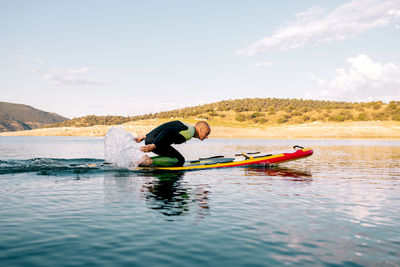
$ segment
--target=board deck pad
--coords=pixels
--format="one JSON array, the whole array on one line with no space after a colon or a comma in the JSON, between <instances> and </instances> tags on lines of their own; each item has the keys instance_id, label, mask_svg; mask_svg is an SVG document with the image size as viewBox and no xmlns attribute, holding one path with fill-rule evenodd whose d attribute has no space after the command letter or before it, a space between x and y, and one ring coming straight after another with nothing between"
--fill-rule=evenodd
<instances>
[{"instance_id":1,"label":"board deck pad","mask_svg":"<svg viewBox=\"0 0 400 267\"><path fill-rule=\"evenodd\" d=\"M137 171L155 171L159 170L172 171L177 171L196 170L216 168L223 168L243 166L260 165L264 166L269 165L274 165L289 161L296 160L310 156L314 153L311 148L301 148L294 146L297 148L292 150L270 153L255 152L237 153L234 157L216 156L204 158L200 158L197 160L193 160L185 161L184 166L174 167L144 166L134 167L129 168L130 170Z\"/></svg>"}]
</instances>

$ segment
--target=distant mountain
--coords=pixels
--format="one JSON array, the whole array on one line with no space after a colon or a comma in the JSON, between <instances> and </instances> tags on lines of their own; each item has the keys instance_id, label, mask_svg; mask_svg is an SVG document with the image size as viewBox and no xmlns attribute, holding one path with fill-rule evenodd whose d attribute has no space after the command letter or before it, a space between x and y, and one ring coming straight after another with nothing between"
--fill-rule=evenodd
<instances>
[{"instance_id":1,"label":"distant mountain","mask_svg":"<svg viewBox=\"0 0 400 267\"><path fill-rule=\"evenodd\" d=\"M0 132L13 131L24 130L28 130L38 128L48 124L52 124L62 122L69 119L56 114L39 110L27 105L10 103L6 102L0 102Z\"/></svg>"}]
</instances>

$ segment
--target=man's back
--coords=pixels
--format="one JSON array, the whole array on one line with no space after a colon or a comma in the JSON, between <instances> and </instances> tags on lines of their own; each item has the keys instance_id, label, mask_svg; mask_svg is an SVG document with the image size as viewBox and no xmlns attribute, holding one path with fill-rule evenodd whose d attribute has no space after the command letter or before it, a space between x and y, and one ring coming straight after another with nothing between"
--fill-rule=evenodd
<instances>
[{"instance_id":1,"label":"man's back","mask_svg":"<svg viewBox=\"0 0 400 267\"><path fill-rule=\"evenodd\" d=\"M184 164L185 160L183 156L174 148L170 144L180 144L194 137L200 139L201 141L207 138L211 131L211 129L207 122L201 121L197 122L195 126L179 121L172 121L163 124L157 127L147 134L136 138L136 142L140 142L145 139L145 146L141 147L141 151L146 152L153 152L159 156L150 158L146 155L143 164L147 166L152 164L160 166L180 166Z\"/></svg>"}]
</instances>

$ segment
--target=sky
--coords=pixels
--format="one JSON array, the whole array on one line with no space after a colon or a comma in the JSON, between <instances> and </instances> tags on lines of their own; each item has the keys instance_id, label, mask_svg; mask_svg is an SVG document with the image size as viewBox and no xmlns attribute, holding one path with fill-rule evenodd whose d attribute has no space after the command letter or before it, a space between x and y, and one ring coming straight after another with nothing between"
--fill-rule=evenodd
<instances>
[{"instance_id":1,"label":"sky","mask_svg":"<svg viewBox=\"0 0 400 267\"><path fill-rule=\"evenodd\" d=\"M400 0L330 0L322 1L304 0L292 1L288 0L274 1L259 0L243 1L233 0L203 1L163 0L133 1L72 0L44 1L0 0L0 101L25 104L70 118L94 114L131 116L232 99L277 97L345 101L380 101L400 100Z\"/></svg>"}]
</instances>

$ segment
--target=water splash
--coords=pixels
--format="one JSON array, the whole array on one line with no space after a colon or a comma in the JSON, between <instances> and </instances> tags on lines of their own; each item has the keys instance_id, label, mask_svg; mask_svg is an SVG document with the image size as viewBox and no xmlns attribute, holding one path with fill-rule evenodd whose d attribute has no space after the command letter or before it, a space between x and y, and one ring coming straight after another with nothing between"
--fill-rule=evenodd
<instances>
[{"instance_id":1,"label":"water splash","mask_svg":"<svg viewBox=\"0 0 400 267\"><path fill-rule=\"evenodd\" d=\"M114 164L119 167L126 168L139 165L142 159L145 154L139 149L141 145L135 142L134 139L135 138L132 134L127 132L121 127L113 127L106 133L104 146L105 156L105 160L106 162Z\"/></svg>"}]
</instances>

